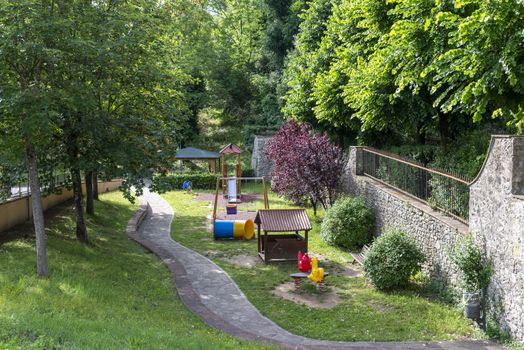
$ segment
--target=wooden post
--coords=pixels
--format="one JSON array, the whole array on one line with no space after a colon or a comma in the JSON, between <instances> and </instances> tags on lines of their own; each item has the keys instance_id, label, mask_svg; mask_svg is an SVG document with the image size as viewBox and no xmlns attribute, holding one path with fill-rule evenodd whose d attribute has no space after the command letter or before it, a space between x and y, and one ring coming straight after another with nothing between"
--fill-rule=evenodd
<instances>
[{"instance_id":1,"label":"wooden post","mask_svg":"<svg viewBox=\"0 0 524 350\"><path fill-rule=\"evenodd\" d=\"M241 177L241 167L240 158L240 154L237 154L236 174L236 175L238 179L239 178ZM241 181L239 180L237 180L237 192L239 196L241 193Z\"/></svg>"},{"instance_id":2,"label":"wooden post","mask_svg":"<svg viewBox=\"0 0 524 350\"><path fill-rule=\"evenodd\" d=\"M260 224L257 224L257 232L258 253L261 253L261 231Z\"/></svg>"},{"instance_id":3,"label":"wooden post","mask_svg":"<svg viewBox=\"0 0 524 350\"><path fill-rule=\"evenodd\" d=\"M221 155L222 171L222 178L223 176L222 183L222 192L224 196L226 192L226 180L223 178L226 178L228 175L227 164L225 163L225 159L224 154Z\"/></svg>"},{"instance_id":4,"label":"wooden post","mask_svg":"<svg viewBox=\"0 0 524 350\"><path fill-rule=\"evenodd\" d=\"M305 233L305 249L307 254L308 251L308 230L306 230Z\"/></svg>"},{"instance_id":5,"label":"wooden post","mask_svg":"<svg viewBox=\"0 0 524 350\"><path fill-rule=\"evenodd\" d=\"M213 239L215 239L214 231L217 212L218 201L219 183L219 177L217 177L216 180L216 187L214 204L213 211L212 230Z\"/></svg>"},{"instance_id":6,"label":"wooden post","mask_svg":"<svg viewBox=\"0 0 524 350\"><path fill-rule=\"evenodd\" d=\"M216 173L216 159L208 159L208 169L210 173Z\"/></svg>"},{"instance_id":7,"label":"wooden post","mask_svg":"<svg viewBox=\"0 0 524 350\"><path fill-rule=\"evenodd\" d=\"M241 193L241 179L240 181L241 174L240 165L238 164L237 163L235 171L237 179L237 192L239 196Z\"/></svg>"},{"instance_id":8,"label":"wooden post","mask_svg":"<svg viewBox=\"0 0 524 350\"><path fill-rule=\"evenodd\" d=\"M267 231L264 231L264 240L263 244L264 254L264 262L267 263L269 259L269 254L270 256L267 246L267 240L268 234L267 236Z\"/></svg>"},{"instance_id":9,"label":"wooden post","mask_svg":"<svg viewBox=\"0 0 524 350\"><path fill-rule=\"evenodd\" d=\"M269 209L269 205L267 191L266 183L265 181L265 177L262 177L263 191L264 207L265 209Z\"/></svg>"}]
</instances>

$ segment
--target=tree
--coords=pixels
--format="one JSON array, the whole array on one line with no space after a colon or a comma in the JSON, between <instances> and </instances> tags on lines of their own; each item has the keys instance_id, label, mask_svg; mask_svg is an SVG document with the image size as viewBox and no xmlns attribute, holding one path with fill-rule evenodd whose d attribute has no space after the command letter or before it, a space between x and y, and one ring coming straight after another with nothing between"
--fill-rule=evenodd
<instances>
[{"instance_id":1,"label":"tree","mask_svg":"<svg viewBox=\"0 0 524 350\"><path fill-rule=\"evenodd\" d=\"M332 14L333 2L330 0L315 0L310 3L309 7L300 15L301 21L295 43L295 48L288 55L285 69L283 73L283 82L286 86L286 91L283 97L285 103L282 109L285 114L295 116L300 120L312 123L318 123L312 109L316 106L316 100L312 95L312 91L317 75L326 66L326 62L331 56L321 53L320 47L327 29L328 20ZM327 38L324 43L324 49L333 45L327 45Z\"/></svg>"},{"instance_id":2,"label":"tree","mask_svg":"<svg viewBox=\"0 0 524 350\"><path fill-rule=\"evenodd\" d=\"M433 31L437 28L445 28L448 33L446 49L440 51L421 74L433 82L431 89L437 98L437 106L446 113L461 113L472 116L473 121L478 122L490 117L503 119L522 133L524 125L524 72L523 68L524 58L524 4L518 1L470 0L457 2L452 6L434 6L433 15L426 25L427 31Z\"/></svg>"},{"instance_id":3,"label":"tree","mask_svg":"<svg viewBox=\"0 0 524 350\"><path fill-rule=\"evenodd\" d=\"M174 154L189 114L184 89L190 79L176 63L171 51L178 42L165 33L178 37L176 32L180 30L173 12L179 10L176 1L161 4L144 0L102 3L58 0L60 1L24 2L4 1L2 8L2 24L6 29L2 34L2 55L9 64L2 70L4 78L2 106L5 116L16 116L5 120L12 141L9 149L13 150L18 137L26 142L17 146L28 154L26 160L43 161L44 170L51 173L56 169L69 169L75 198L76 234L79 241L89 242L83 213L82 172L87 175L87 212L94 212L93 191L89 183L93 172L100 173L104 178L121 177L126 179L123 189L128 198L133 199L130 189L135 186L140 194L144 177L153 166L166 167ZM22 126L16 123L17 118L23 118ZM36 188L32 194L39 196ZM19 90L25 98L21 100ZM31 142L37 147L29 147Z\"/></svg>"},{"instance_id":4,"label":"tree","mask_svg":"<svg viewBox=\"0 0 524 350\"><path fill-rule=\"evenodd\" d=\"M312 133L310 125L306 124L300 124L292 120L280 129L271 140L268 148L267 155L274 163L274 168L272 184L272 189L276 192L283 195L291 200L299 201L309 198L316 216L318 202L326 209L334 203L339 187L343 164L343 154L340 148L332 144L326 134L321 135Z\"/></svg>"},{"instance_id":5,"label":"tree","mask_svg":"<svg viewBox=\"0 0 524 350\"><path fill-rule=\"evenodd\" d=\"M344 0L327 2L315 0L303 14L295 50L290 54L285 74L288 90L285 95L285 112L324 128L326 124L336 128L360 128L360 139L376 143L376 137L370 139L366 135L386 134L388 143L425 143L427 138L438 138L444 150L457 137L482 121L487 124L487 117L500 118L518 130L522 128L524 117L522 102L523 91L522 82L522 29L523 5L516 0L507 2L473 0L463 1L430 1L400 0L386 1L366 0L356 1Z\"/></svg>"},{"instance_id":6,"label":"tree","mask_svg":"<svg viewBox=\"0 0 524 350\"><path fill-rule=\"evenodd\" d=\"M3 156L2 160L9 158L14 162L24 161L26 165L31 193L33 221L36 239L37 263L37 275L48 276L48 270L45 235L45 229L40 178L39 161L45 161L45 153L54 151L52 143L47 137L54 126L54 114L53 105L49 103L52 95L47 86L46 64L51 61L52 52L47 47L45 37L40 31L34 31L30 28L41 28L55 29L42 10L47 7L26 1L19 1L15 3L1 1L0 6L0 21L2 28L0 35L0 58L3 63L0 67L0 89L2 97L0 101L0 123L3 135L0 144Z\"/></svg>"}]
</instances>

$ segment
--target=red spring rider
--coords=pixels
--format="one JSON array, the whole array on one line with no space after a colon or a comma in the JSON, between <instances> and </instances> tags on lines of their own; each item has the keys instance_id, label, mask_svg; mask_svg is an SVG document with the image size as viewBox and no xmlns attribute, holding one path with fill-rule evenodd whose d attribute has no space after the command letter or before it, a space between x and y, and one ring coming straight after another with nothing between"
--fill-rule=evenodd
<instances>
[{"instance_id":1,"label":"red spring rider","mask_svg":"<svg viewBox=\"0 0 524 350\"><path fill-rule=\"evenodd\" d=\"M303 256L301 251L299 251L298 254L298 269L302 272L307 272L311 270L311 260L307 253L306 252Z\"/></svg>"}]
</instances>

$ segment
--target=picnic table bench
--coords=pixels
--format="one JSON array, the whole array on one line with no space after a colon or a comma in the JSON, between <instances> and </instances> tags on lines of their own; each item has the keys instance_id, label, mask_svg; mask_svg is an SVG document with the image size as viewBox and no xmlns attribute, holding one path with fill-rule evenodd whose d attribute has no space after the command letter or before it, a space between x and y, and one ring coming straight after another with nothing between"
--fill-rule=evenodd
<instances>
[{"instance_id":1,"label":"picnic table bench","mask_svg":"<svg viewBox=\"0 0 524 350\"><path fill-rule=\"evenodd\" d=\"M364 245L362 249L359 253L350 253L353 258L353 263L357 262L361 265L363 265L366 258L366 255L370 248L368 245Z\"/></svg>"},{"instance_id":2,"label":"picnic table bench","mask_svg":"<svg viewBox=\"0 0 524 350\"><path fill-rule=\"evenodd\" d=\"M300 289L301 285L301 280L308 277L310 273L311 272L300 272L296 273L293 273L289 275L294 279L295 289ZM324 271L324 278L321 282L317 283L317 287L321 290L325 290L325 285L324 281L325 277L329 275L329 272Z\"/></svg>"}]
</instances>

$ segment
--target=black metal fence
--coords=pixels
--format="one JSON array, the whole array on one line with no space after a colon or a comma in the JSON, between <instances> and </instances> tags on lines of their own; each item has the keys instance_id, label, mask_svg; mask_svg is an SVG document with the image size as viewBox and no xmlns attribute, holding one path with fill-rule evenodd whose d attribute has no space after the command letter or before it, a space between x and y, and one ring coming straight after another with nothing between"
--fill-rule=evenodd
<instances>
[{"instance_id":1,"label":"black metal fence","mask_svg":"<svg viewBox=\"0 0 524 350\"><path fill-rule=\"evenodd\" d=\"M28 181L26 175L20 175L15 183L11 184L4 184L3 188L0 188L0 203L12 199L24 197L29 196L31 192ZM45 182L45 186L42 186L41 189L44 193L53 192L55 189L60 188L70 182L68 175L64 173L53 175L48 177Z\"/></svg>"},{"instance_id":2,"label":"black metal fence","mask_svg":"<svg viewBox=\"0 0 524 350\"><path fill-rule=\"evenodd\" d=\"M469 184L473 180L458 174L438 169L426 167L419 163L391 154L368 147L363 147L361 155L361 164L363 174L398 189L407 194L427 202L430 206L435 207L461 219L467 222L469 211Z\"/></svg>"}]
</instances>

